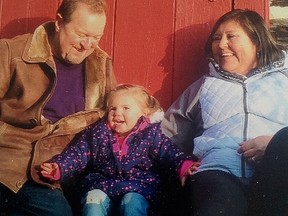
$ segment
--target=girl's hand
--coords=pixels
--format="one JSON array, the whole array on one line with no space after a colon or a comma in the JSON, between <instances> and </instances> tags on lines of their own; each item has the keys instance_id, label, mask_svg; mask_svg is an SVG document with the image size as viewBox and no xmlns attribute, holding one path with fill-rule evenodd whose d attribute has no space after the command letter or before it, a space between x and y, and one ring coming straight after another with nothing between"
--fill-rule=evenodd
<instances>
[{"instance_id":1,"label":"girl's hand","mask_svg":"<svg viewBox=\"0 0 288 216\"><path fill-rule=\"evenodd\" d=\"M199 166L200 166L201 162L194 162L193 164L187 171L183 176L181 179L181 185L184 186L187 178L193 174L193 172L197 171Z\"/></svg>"},{"instance_id":2,"label":"girl's hand","mask_svg":"<svg viewBox=\"0 0 288 216\"><path fill-rule=\"evenodd\" d=\"M61 176L59 165L56 163L43 163L41 166L41 172L40 172L42 176L51 180L57 181L60 180Z\"/></svg>"}]
</instances>

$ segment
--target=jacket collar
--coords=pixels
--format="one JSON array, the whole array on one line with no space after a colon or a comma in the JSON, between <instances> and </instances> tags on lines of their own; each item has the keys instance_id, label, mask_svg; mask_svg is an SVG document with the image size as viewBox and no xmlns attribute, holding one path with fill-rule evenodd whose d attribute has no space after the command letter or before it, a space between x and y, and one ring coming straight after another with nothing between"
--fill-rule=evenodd
<instances>
[{"instance_id":1,"label":"jacket collar","mask_svg":"<svg viewBox=\"0 0 288 216\"><path fill-rule=\"evenodd\" d=\"M48 35L53 34L54 30L54 22L48 22L41 25L35 29L34 34L29 37L24 50L22 57L24 61L31 63L35 63L44 62L48 63L48 62L52 63L53 61L51 49L50 45L48 41Z\"/></svg>"},{"instance_id":2,"label":"jacket collar","mask_svg":"<svg viewBox=\"0 0 288 216\"><path fill-rule=\"evenodd\" d=\"M212 59L211 57L209 66L210 70L209 71L210 75L217 77L222 77L226 79L233 80L239 82L243 82L248 79L248 78L258 74L270 73L276 71L281 70L283 67L285 58L284 60L284 58L274 62L272 64L266 65L260 68L255 69L249 72L247 76L246 76L239 74L232 73L225 71L220 68L219 64L216 63L214 59Z\"/></svg>"}]
</instances>

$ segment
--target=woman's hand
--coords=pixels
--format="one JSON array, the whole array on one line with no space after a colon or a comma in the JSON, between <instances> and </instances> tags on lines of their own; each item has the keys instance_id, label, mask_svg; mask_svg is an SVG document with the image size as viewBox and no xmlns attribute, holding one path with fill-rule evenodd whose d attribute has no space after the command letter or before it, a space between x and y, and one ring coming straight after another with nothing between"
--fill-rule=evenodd
<instances>
[{"instance_id":1,"label":"woman's hand","mask_svg":"<svg viewBox=\"0 0 288 216\"><path fill-rule=\"evenodd\" d=\"M258 137L246 141L241 143L240 146L239 150L238 148L238 153L240 153L250 162L256 163L260 161L262 158L266 149L266 148L272 137L273 136L258 136Z\"/></svg>"},{"instance_id":2,"label":"woman's hand","mask_svg":"<svg viewBox=\"0 0 288 216\"><path fill-rule=\"evenodd\" d=\"M61 176L59 165L56 163L43 163L41 166L41 172L40 172L42 176L51 180L57 181L60 180Z\"/></svg>"}]
</instances>

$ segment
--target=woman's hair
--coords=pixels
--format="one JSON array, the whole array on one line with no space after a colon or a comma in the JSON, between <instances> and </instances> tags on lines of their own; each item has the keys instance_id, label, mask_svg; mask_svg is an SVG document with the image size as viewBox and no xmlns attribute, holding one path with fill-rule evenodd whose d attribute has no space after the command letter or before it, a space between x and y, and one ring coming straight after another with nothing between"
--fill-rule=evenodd
<instances>
[{"instance_id":1,"label":"woman's hair","mask_svg":"<svg viewBox=\"0 0 288 216\"><path fill-rule=\"evenodd\" d=\"M224 22L233 21L237 22L244 30L247 34L251 40L257 47L259 50L257 55L258 63L258 67L263 67L283 58L284 54L282 50L284 48L278 44L271 34L264 20L257 12L250 10L237 9L229 12L220 17L215 24L207 40L205 49L207 54L212 58L212 47L213 37L215 33L218 29L220 25L224 23Z\"/></svg>"},{"instance_id":2,"label":"woman's hair","mask_svg":"<svg viewBox=\"0 0 288 216\"><path fill-rule=\"evenodd\" d=\"M121 91L125 91L131 93L135 98L140 104L143 109L147 109L148 107L148 111L147 115L151 115L157 111L162 110L161 106L159 102L156 98L149 94L148 90L143 87L143 86L131 84L120 84L110 91L110 92L107 97L106 108L109 107L110 100L112 97L112 96Z\"/></svg>"},{"instance_id":3,"label":"woman's hair","mask_svg":"<svg viewBox=\"0 0 288 216\"><path fill-rule=\"evenodd\" d=\"M57 13L61 14L62 17L65 23L69 23L71 20L71 16L77 7L79 3L85 4L89 6L91 11L94 12L98 13L100 14L105 13L107 5L106 4L105 0L63 0L57 11Z\"/></svg>"}]
</instances>

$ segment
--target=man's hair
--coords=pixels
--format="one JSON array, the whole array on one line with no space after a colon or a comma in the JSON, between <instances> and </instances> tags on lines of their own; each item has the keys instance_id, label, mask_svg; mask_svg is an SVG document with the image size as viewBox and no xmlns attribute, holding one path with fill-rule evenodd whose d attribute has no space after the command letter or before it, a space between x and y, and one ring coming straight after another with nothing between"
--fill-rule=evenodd
<instances>
[{"instance_id":1,"label":"man's hair","mask_svg":"<svg viewBox=\"0 0 288 216\"><path fill-rule=\"evenodd\" d=\"M78 5L79 4L84 4L88 6L89 6L90 10L93 12L101 14L106 12L106 8L107 6L105 0L63 0L57 11L62 17L64 22L68 24L71 20L71 16L73 12L74 12Z\"/></svg>"}]
</instances>

